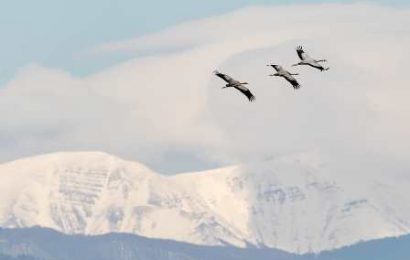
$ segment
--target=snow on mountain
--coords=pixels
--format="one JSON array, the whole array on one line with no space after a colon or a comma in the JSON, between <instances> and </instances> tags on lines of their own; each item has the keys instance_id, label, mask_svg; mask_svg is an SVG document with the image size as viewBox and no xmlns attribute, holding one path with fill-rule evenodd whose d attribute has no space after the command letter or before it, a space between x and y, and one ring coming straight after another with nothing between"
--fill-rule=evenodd
<instances>
[{"instance_id":1,"label":"snow on mountain","mask_svg":"<svg viewBox=\"0 0 410 260\"><path fill-rule=\"evenodd\" d=\"M398 168L383 167L374 162L355 164L346 163L340 157L336 160L320 154L305 154L283 157L253 164L233 166L214 170L170 176L159 175L139 163L126 161L101 152L73 152L44 155L15 161L0 165L0 226L10 228L38 226L52 228L68 234L100 234L112 232L126 232L154 238L163 238L199 244L212 245L230 244L243 247L251 244L276 248L296 253L315 252L332 249L362 241L410 233L410 181Z\"/></svg>"}]
</instances>

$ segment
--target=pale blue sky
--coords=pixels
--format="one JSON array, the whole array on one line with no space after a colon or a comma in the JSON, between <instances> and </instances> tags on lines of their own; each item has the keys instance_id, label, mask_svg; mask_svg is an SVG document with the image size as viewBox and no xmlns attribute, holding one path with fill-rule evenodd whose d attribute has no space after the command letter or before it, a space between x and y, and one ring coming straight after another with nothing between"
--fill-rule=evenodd
<instances>
[{"instance_id":1,"label":"pale blue sky","mask_svg":"<svg viewBox=\"0 0 410 260\"><path fill-rule=\"evenodd\" d=\"M4 1L0 10L0 30L2 39L0 45L0 86L13 76L17 69L34 62L47 66L65 69L76 75L84 75L119 61L128 58L118 56L99 58L84 57L83 53L101 43L118 40L122 40L162 29L185 21L219 14L250 5L331 2L318 0L304 1L269 0L228 0L222 1L212 0L204 1L176 0L172 1L156 0L147 1L131 0L116 1L112 0L90 0L86 1L74 0L47 0L31 1L16 0L12 1ZM388 1L379 0L386 4L393 5L408 4L409 0L400 0ZM354 2L352 1L331 1L335 2Z\"/></svg>"}]
</instances>

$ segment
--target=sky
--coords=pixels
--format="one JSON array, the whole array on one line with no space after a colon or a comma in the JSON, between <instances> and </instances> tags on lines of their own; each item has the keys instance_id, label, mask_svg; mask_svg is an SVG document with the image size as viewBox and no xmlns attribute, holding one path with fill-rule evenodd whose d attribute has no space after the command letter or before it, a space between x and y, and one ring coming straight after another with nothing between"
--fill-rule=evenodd
<instances>
[{"instance_id":1,"label":"sky","mask_svg":"<svg viewBox=\"0 0 410 260\"><path fill-rule=\"evenodd\" d=\"M0 30L3 39L0 45L0 124L0 162L41 153L65 150L101 150L144 163L165 174L209 168L284 154L316 150L331 152L357 154L382 153L383 158L402 158L409 152L406 134L410 129L406 119L410 114L404 97L409 94L405 87L409 82L402 67L406 59L410 25L408 1L375 1L369 2L347 1L208 1L204 2L182 1L44 1L35 2L9 1L0 11ZM301 43L316 56L324 55L330 62L331 71L318 74L308 69L294 68L304 76L303 89L297 93L290 91L281 81L264 77L271 72L261 65L274 60L288 65L295 61L294 47ZM219 90L221 83L210 73L216 68L250 80L257 96L255 104L249 105L233 92Z\"/></svg>"},{"instance_id":2,"label":"sky","mask_svg":"<svg viewBox=\"0 0 410 260\"><path fill-rule=\"evenodd\" d=\"M318 0L302 1L270 0L235 0L219 1L215 0L201 1L178 0L172 1L154 0L150 1L130 0L115 1L111 0L70 1L60 0L50 0L28 1L17 0L15 1L5 1L0 11L0 31L3 39L0 45L0 85L2 85L13 76L18 69L27 64L33 62L66 69L77 75L86 75L113 64L131 58L126 55L115 55L102 57L88 56L87 51L104 42L126 39L157 31L188 21L225 13L237 9L255 5L294 5L302 3L326 3L333 2L344 3L359 2L357 1L322 1ZM409 0L378 0L369 2L376 2L391 6L409 6Z\"/></svg>"}]
</instances>

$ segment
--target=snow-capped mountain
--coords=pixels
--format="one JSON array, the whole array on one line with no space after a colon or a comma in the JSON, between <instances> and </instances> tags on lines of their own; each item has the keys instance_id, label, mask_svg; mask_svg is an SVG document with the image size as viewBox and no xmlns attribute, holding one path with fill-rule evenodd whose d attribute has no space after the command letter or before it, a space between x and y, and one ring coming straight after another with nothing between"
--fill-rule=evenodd
<instances>
[{"instance_id":1,"label":"snow-capped mountain","mask_svg":"<svg viewBox=\"0 0 410 260\"><path fill-rule=\"evenodd\" d=\"M199 244L212 245L231 244L242 247L252 244L276 248L296 253L317 252L336 248L361 241L410 233L410 180L397 169L384 168L373 162L357 165L344 163L342 158L334 159L318 154L305 154L283 157L253 164L233 166L214 170L170 176L159 175L139 163L125 161L101 152L80 152L76 153L57 153L19 160L0 165L0 226L8 228L38 226L49 227L68 234L100 234L112 232L126 232L154 238L163 238Z\"/></svg>"}]
</instances>

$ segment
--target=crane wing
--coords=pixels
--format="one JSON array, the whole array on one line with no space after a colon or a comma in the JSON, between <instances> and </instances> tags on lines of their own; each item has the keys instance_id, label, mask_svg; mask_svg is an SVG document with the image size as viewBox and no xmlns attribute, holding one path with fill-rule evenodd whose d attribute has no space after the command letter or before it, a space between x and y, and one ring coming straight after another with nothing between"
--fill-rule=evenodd
<instances>
[{"instance_id":1,"label":"crane wing","mask_svg":"<svg viewBox=\"0 0 410 260\"><path fill-rule=\"evenodd\" d=\"M272 67L278 72L282 69L283 69L282 66L278 65L270 64L272 65L268 65Z\"/></svg>"},{"instance_id":2,"label":"crane wing","mask_svg":"<svg viewBox=\"0 0 410 260\"><path fill-rule=\"evenodd\" d=\"M289 74L285 74L283 77L292 85L294 89L298 89L300 88L300 84L298 82L293 76Z\"/></svg>"},{"instance_id":3,"label":"crane wing","mask_svg":"<svg viewBox=\"0 0 410 260\"><path fill-rule=\"evenodd\" d=\"M219 77L228 83L232 83L236 81L235 80L229 76L225 74L221 73L220 72L216 70L215 72L214 70L215 75Z\"/></svg>"},{"instance_id":4,"label":"crane wing","mask_svg":"<svg viewBox=\"0 0 410 260\"><path fill-rule=\"evenodd\" d=\"M314 62L306 64L321 71L325 71L330 69L327 67L322 66L322 65L317 62Z\"/></svg>"},{"instance_id":5,"label":"crane wing","mask_svg":"<svg viewBox=\"0 0 410 260\"><path fill-rule=\"evenodd\" d=\"M311 58L304 52L306 51L304 51L302 46L298 46L296 49L296 51L298 55L301 60L306 60Z\"/></svg>"},{"instance_id":6,"label":"crane wing","mask_svg":"<svg viewBox=\"0 0 410 260\"><path fill-rule=\"evenodd\" d=\"M250 90L242 85L238 85L234 87L237 89L247 97L250 102L254 101L255 100L255 96L252 94Z\"/></svg>"}]
</instances>

